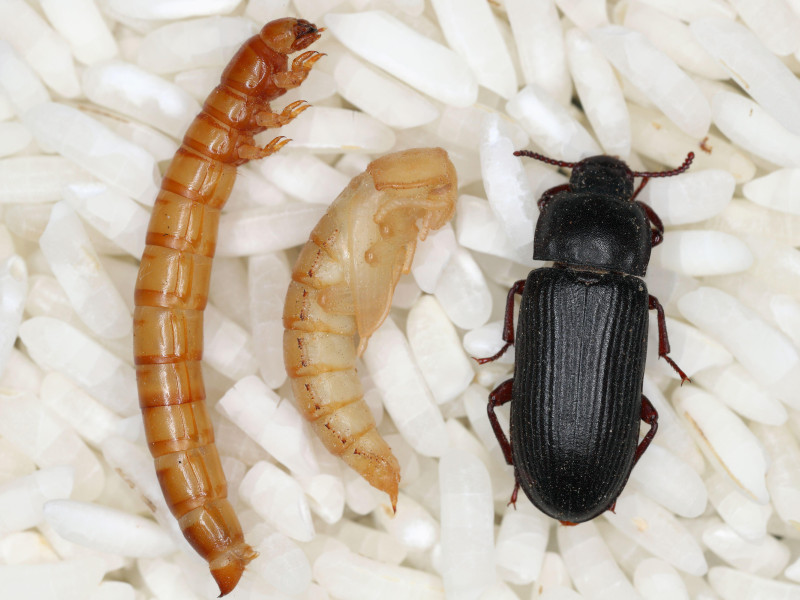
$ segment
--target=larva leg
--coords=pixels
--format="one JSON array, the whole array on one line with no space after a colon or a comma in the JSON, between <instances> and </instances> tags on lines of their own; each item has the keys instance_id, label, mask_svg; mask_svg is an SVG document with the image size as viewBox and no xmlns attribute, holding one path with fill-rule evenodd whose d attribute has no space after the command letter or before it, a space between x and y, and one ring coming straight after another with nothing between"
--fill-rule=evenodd
<instances>
[{"instance_id":1,"label":"larva leg","mask_svg":"<svg viewBox=\"0 0 800 600\"><path fill-rule=\"evenodd\" d=\"M292 64L291 71L276 73L273 77L273 82L276 87L288 90L299 86L307 77L314 64L326 54L313 51L308 51L294 58Z\"/></svg>"},{"instance_id":2,"label":"larva leg","mask_svg":"<svg viewBox=\"0 0 800 600\"><path fill-rule=\"evenodd\" d=\"M265 158L277 152L292 140L279 135L262 148L248 144L243 144L239 146L237 150L240 158L248 160L256 160Z\"/></svg>"},{"instance_id":3,"label":"larva leg","mask_svg":"<svg viewBox=\"0 0 800 600\"><path fill-rule=\"evenodd\" d=\"M281 113L275 113L269 110L259 112L256 116L256 121L259 126L270 128L278 128L287 124L308 108L310 107L310 104L303 100L299 100L286 106Z\"/></svg>"}]
</instances>

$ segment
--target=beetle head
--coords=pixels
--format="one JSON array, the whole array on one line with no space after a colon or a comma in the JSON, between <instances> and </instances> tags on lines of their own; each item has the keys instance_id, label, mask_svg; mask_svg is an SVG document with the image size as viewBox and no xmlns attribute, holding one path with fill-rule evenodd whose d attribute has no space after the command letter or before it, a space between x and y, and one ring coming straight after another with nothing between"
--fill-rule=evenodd
<instances>
[{"instance_id":1,"label":"beetle head","mask_svg":"<svg viewBox=\"0 0 800 600\"><path fill-rule=\"evenodd\" d=\"M271 21L264 26L259 33L261 40L270 48L276 52L286 55L304 49L317 40L324 29L318 29L314 24L304 19L284 18Z\"/></svg>"},{"instance_id":2,"label":"beetle head","mask_svg":"<svg viewBox=\"0 0 800 600\"><path fill-rule=\"evenodd\" d=\"M577 192L584 191L590 191L602 195L606 195L626 200L632 197L634 189L634 175L625 162L613 157L605 155L599 155L584 159L575 165L570 176L570 185L572 190Z\"/></svg>"}]
</instances>

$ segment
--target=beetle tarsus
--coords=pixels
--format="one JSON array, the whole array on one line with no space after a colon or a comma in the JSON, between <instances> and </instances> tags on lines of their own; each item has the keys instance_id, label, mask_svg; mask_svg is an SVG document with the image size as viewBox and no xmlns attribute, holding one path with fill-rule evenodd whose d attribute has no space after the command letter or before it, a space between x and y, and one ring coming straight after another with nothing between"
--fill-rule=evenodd
<instances>
[{"instance_id":1,"label":"beetle tarsus","mask_svg":"<svg viewBox=\"0 0 800 600\"><path fill-rule=\"evenodd\" d=\"M519 482L515 480L515 485L510 499L507 506L512 506L516 511L516 506L517 498L520 487Z\"/></svg>"},{"instance_id":2,"label":"beetle tarsus","mask_svg":"<svg viewBox=\"0 0 800 600\"><path fill-rule=\"evenodd\" d=\"M646 396L641 395L641 411L640 416L641 420L649 425L650 429L638 445L634 457L634 466L648 448L658 429L658 412Z\"/></svg>"}]
</instances>

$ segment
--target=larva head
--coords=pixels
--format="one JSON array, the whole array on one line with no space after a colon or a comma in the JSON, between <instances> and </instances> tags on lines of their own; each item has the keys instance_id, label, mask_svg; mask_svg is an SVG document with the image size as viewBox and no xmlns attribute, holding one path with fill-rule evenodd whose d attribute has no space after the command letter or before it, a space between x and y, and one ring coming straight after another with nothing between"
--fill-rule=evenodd
<instances>
[{"instance_id":1,"label":"larva head","mask_svg":"<svg viewBox=\"0 0 800 600\"><path fill-rule=\"evenodd\" d=\"M284 18L271 21L262 28L259 34L260 39L271 49L281 54L287 55L304 49L320 38L323 29L319 29L312 23L304 19Z\"/></svg>"},{"instance_id":2,"label":"larva head","mask_svg":"<svg viewBox=\"0 0 800 600\"><path fill-rule=\"evenodd\" d=\"M375 188L380 191L391 191L386 195L387 199L375 216L375 222L385 221L388 215L395 210L416 211L420 223L420 237L424 239L428 231L440 228L449 221L454 212L457 195L457 177L455 169L446 152L440 148L417 148L386 155L370 163L367 170L373 179Z\"/></svg>"}]
</instances>

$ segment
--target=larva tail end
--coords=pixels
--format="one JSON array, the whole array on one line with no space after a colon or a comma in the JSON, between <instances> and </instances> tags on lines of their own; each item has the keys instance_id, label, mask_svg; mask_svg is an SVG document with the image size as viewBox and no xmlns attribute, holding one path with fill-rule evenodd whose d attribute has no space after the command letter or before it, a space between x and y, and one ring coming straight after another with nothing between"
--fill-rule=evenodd
<instances>
[{"instance_id":1,"label":"larva tail end","mask_svg":"<svg viewBox=\"0 0 800 600\"><path fill-rule=\"evenodd\" d=\"M225 552L210 563L210 570L220 590L219 598L227 595L234 589L240 580L247 564L259 555L246 543L242 543Z\"/></svg>"},{"instance_id":2,"label":"larva tail end","mask_svg":"<svg viewBox=\"0 0 800 600\"><path fill-rule=\"evenodd\" d=\"M388 494L390 498L393 510L396 510L401 475L399 464L391 449L374 428L372 430L361 436L348 452L342 455L342 459L357 472L373 487Z\"/></svg>"}]
</instances>

